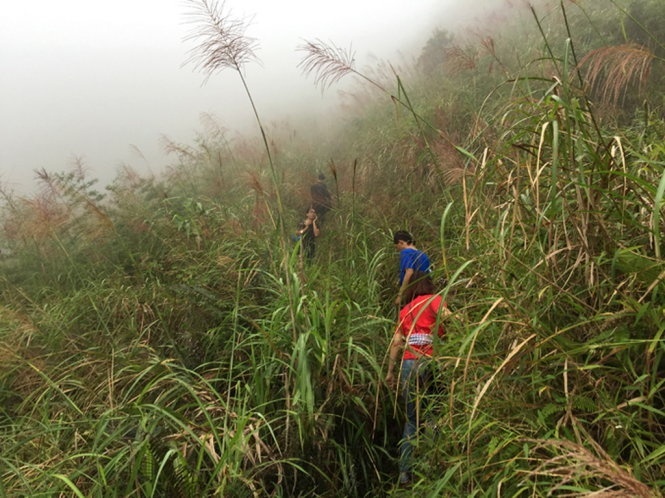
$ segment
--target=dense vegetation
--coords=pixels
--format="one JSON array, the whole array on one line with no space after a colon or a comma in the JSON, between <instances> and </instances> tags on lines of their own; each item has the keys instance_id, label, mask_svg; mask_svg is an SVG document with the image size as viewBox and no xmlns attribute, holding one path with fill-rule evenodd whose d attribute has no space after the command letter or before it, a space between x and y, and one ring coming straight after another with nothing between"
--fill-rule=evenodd
<instances>
[{"instance_id":1,"label":"dense vegetation","mask_svg":"<svg viewBox=\"0 0 665 498\"><path fill-rule=\"evenodd\" d=\"M485 25L458 32L436 31L411 67L380 66L363 71L352 66L350 53L313 41L304 47L303 69L326 87L345 77L364 82L347 99L334 134L312 137L262 125L259 139L231 139L213 126L194 144L168 144L176 159L166 175L144 179L127 170L102 194L81 167L70 173L40 172L42 190L30 198L4 193L0 329L0 496L190 497L245 496L543 496L660 497L665 486L664 303L665 89L665 11L661 0L540 2L533 8L506 5ZM454 314L447 322L447 339L437 346L435 388L428 395L417 450L417 479L409 491L396 488L395 448L402 424L393 393L383 382L388 342L393 329L396 260L389 235L396 229L410 229L435 262L435 277ZM314 264L302 266L289 236L307 205L308 187L318 169L327 174L337 206L325 221ZM224 60L196 59L203 70L238 70L254 59L251 45L238 45ZM204 42L197 47L204 56L216 48Z\"/></svg>"}]
</instances>

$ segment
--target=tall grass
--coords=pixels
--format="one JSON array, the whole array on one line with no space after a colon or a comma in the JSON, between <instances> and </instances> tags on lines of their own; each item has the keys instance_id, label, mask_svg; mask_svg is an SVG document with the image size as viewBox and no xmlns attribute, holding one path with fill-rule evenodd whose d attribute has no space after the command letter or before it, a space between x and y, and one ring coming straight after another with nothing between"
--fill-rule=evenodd
<instances>
[{"instance_id":1,"label":"tall grass","mask_svg":"<svg viewBox=\"0 0 665 498\"><path fill-rule=\"evenodd\" d=\"M395 95L410 112L408 121L378 99L319 151L332 156L339 201L324 223L314 263L299 268L296 247L270 222L300 208L307 167L297 153L281 153L279 170L245 169L250 159L271 153L267 143L249 151L247 143L189 150L162 181L123 176L101 197L84 174L42 175L44 190L31 199L5 198L4 239L13 252L2 258L0 329L0 495L7 496L526 496L663 496L663 277L663 119L647 105L625 127L608 121L593 99L613 73L597 70L593 86L585 77L584 53L602 57L597 45L575 36L582 7L559 4L545 16L533 8L533 30L522 54L511 53L509 37L481 43L477 63ZM394 325L395 255L390 252L390 232L398 227L412 230L435 263L435 277L453 313L446 321L446 339L436 344L433 387L422 397L422 428L415 446L416 478L410 490L397 489L395 457L402 422L393 392L383 385L387 348ZM431 169L432 156L445 137L459 136L454 160ZM218 6L202 2L205 29L233 21ZM214 31L201 53L211 55L221 33ZM248 58L228 61L238 73ZM463 135L449 126L467 122ZM461 114L439 119L442 109ZM584 19L599 22L591 8ZM473 92L465 85L473 71ZM281 204L272 196L287 191Z\"/></svg>"}]
</instances>

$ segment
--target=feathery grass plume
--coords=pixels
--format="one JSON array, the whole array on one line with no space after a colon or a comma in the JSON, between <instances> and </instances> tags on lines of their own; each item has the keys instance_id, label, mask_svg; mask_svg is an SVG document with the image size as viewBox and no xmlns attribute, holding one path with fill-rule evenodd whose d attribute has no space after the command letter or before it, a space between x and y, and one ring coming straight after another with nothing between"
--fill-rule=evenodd
<instances>
[{"instance_id":1,"label":"feathery grass plume","mask_svg":"<svg viewBox=\"0 0 665 498\"><path fill-rule=\"evenodd\" d=\"M278 234L282 260L286 264L289 252L284 235L286 231L284 219L284 209L280 192L280 185L267 134L242 69L245 64L257 60L255 53L256 41L244 35L248 24L245 20L235 20L225 8L225 2L201 0L188 0L194 9L190 16L190 21L195 27L186 40L199 42L190 52L189 62L194 63L196 68L201 70L209 76L216 72L229 68L237 72L249 101L260 132L270 169L275 195L277 216L272 216L272 212L269 212L274 227ZM287 270L286 277L288 282L292 276Z\"/></svg>"},{"instance_id":2,"label":"feathery grass plume","mask_svg":"<svg viewBox=\"0 0 665 498\"><path fill-rule=\"evenodd\" d=\"M320 86L323 91L349 74L354 74L365 80L385 92L388 91L377 83L356 70L354 66L355 58L355 53L351 47L345 49L332 44L328 44L318 39L314 41L305 41L304 45L300 46L298 50L302 51L306 54L297 66L307 75L314 74L315 85Z\"/></svg>"},{"instance_id":3,"label":"feathery grass plume","mask_svg":"<svg viewBox=\"0 0 665 498\"><path fill-rule=\"evenodd\" d=\"M398 91L396 95L389 91L376 80L359 71L354 67L355 55L352 49L343 49L333 44L327 44L319 39L312 41L307 41L297 49L305 53L305 55L298 65L306 75L314 74L315 84L321 87L322 91L349 74L355 75L367 82L389 96L392 101L408 110L413 117L420 134L425 144L425 148L433 161L437 162L437 156L432 150L424 128L426 127L442 136L441 131L426 120L416 111L408 95L400 77L392 66L389 66L397 81Z\"/></svg>"},{"instance_id":4,"label":"feathery grass plume","mask_svg":"<svg viewBox=\"0 0 665 498\"><path fill-rule=\"evenodd\" d=\"M639 93L643 93L650 74L654 55L650 50L643 46L632 43L602 47L589 52L579 61L579 67L587 67L586 82L590 88L598 91L603 101L616 106L621 98L625 96L634 83Z\"/></svg>"},{"instance_id":5,"label":"feathery grass plume","mask_svg":"<svg viewBox=\"0 0 665 498\"><path fill-rule=\"evenodd\" d=\"M453 45L444 49L446 54L445 65L446 71L450 74L455 74L476 69L478 56L469 49L465 49L458 45Z\"/></svg>"},{"instance_id":6,"label":"feathery grass plume","mask_svg":"<svg viewBox=\"0 0 665 498\"><path fill-rule=\"evenodd\" d=\"M190 0L186 2L195 9L187 14L191 23L195 25L195 29L184 39L188 41L198 41L197 45L190 50L187 63L192 62L197 70L200 70L207 75L206 80L213 74L227 68L233 69L240 72L245 64L257 60L255 53L256 41L244 35L249 23L245 20L234 19L229 12L225 10L225 2L202 0Z\"/></svg>"},{"instance_id":7,"label":"feathery grass plume","mask_svg":"<svg viewBox=\"0 0 665 498\"><path fill-rule=\"evenodd\" d=\"M196 156L196 150L191 146L184 144L178 143L173 140L163 133L160 138L161 145L163 150L168 154L173 154L177 155L180 160L183 161L187 159L194 159Z\"/></svg>"},{"instance_id":8,"label":"feathery grass plume","mask_svg":"<svg viewBox=\"0 0 665 498\"><path fill-rule=\"evenodd\" d=\"M189 13L190 22L194 27L192 31L184 40L199 42L189 51L189 58L185 61L193 63L196 69L200 70L206 74L206 80L214 73L227 69L234 69L238 74L251 106L261 134L275 184L279 212L283 212L278 187L278 181L268 139L243 71L244 64L258 60L255 53L257 44L255 40L246 36L245 32L249 24L248 21L235 19L225 8L225 2L202 0L188 0L188 4L192 5L193 11Z\"/></svg>"},{"instance_id":9,"label":"feathery grass plume","mask_svg":"<svg viewBox=\"0 0 665 498\"><path fill-rule=\"evenodd\" d=\"M340 80L347 75L354 74L390 96L393 101L400 104L416 114L408 100L404 101L399 97L394 95L374 79L359 71L354 67L355 55L352 49L343 49L333 44L328 44L318 39L314 41L307 41L297 49L306 53L298 65L306 75L314 74L316 85L321 86L322 91ZM423 121L417 114L417 122ZM399 88L403 88L398 78Z\"/></svg>"},{"instance_id":10,"label":"feathery grass plume","mask_svg":"<svg viewBox=\"0 0 665 498\"><path fill-rule=\"evenodd\" d=\"M399 93L395 95L383 86L377 79L357 70L354 66L355 60L355 54L351 48L344 49L333 44L328 44L318 39L314 41L307 41L297 49L306 54L297 66L307 75L314 74L315 84L324 90L348 75L352 74L362 79L389 96L392 101L408 109L414 117L419 128L424 124L435 132L440 132L433 125L422 118L415 110L409 99L401 80L393 66L389 65L391 71L397 80Z\"/></svg>"},{"instance_id":11,"label":"feathery grass plume","mask_svg":"<svg viewBox=\"0 0 665 498\"><path fill-rule=\"evenodd\" d=\"M215 140L226 140L226 136L228 129L219 123L215 115L208 112L202 112L199 117L200 121L204 127L207 136L208 136Z\"/></svg>"}]
</instances>

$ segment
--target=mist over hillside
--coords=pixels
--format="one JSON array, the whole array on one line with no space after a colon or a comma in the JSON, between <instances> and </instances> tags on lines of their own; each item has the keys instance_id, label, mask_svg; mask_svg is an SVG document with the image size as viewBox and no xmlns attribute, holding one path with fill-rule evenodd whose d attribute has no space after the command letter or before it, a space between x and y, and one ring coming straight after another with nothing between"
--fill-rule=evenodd
<instances>
[{"instance_id":1,"label":"mist over hillside","mask_svg":"<svg viewBox=\"0 0 665 498\"><path fill-rule=\"evenodd\" d=\"M163 136L178 143L191 144L206 130L200 116L214 117L219 126L244 135L257 133L248 101L233 74L222 73L206 80L189 65L184 65L190 45L183 41L188 32L185 5L153 8L121 2L103 20L85 5L72 0L52 12L50 6L31 3L30 10L16 6L14 15L3 16L0 36L11 76L0 81L4 119L0 123L3 145L0 149L0 181L8 187L27 192L35 186L35 170L64 171L80 160L103 185L112 181L119 169L128 166L143 174L158 174L173 160L164 149ZM473 3L451 0L444 2L429 2L406 8L400 4L364 5L360 12L352 5L338 4L327 13L304 2L280 7L271 4L226 2L231 12L251 20L247 33L256 39L258 62L246 66L247 79L260 110L267 122L288 123L294 128L324 127L336 113L339 102L337 92L350 88L355 82L345 81L323 93L297 67L300 55L295 48L304 40L318 38L355 51L357 66L363 68L385 61L398 65L411 63L435 28L454 29L460 26L482 22L488 11L515 10L515 2L494 0ZM57 15L69 16L59 21Z\"/></svg>"}]
</instances>

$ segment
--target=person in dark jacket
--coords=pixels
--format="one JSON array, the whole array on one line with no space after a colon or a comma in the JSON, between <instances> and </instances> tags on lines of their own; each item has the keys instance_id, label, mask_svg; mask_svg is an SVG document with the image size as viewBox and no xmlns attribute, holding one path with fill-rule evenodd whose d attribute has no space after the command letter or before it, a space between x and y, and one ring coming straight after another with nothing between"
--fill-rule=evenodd
<instances>
[{"instance_id":1,"label":"person in dark jacket","mask_svg":"<svg viewBox=\"0 0 665 498\"><path fill-rule=\"evenodd\" d=\"M325 182L325 176L321 172L318 176L318 180L310 186L311 203L321 221L323 220L326 214L332 207L332 197Z\"/></svg>"}]
</instances>

